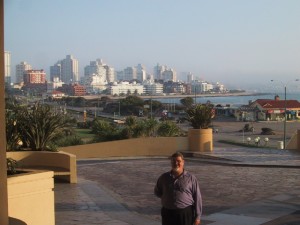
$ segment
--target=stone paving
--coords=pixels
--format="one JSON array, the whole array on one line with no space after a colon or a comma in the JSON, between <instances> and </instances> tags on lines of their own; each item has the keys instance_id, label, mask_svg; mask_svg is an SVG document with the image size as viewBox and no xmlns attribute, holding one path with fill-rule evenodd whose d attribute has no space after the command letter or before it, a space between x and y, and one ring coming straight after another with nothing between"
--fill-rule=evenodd
<instances>
[{"instance_id":1,"label":"stone paving","mask_svg":"<svg viewBox=\"0 0 300 225\"><path fill-rule=\"evenodd\" d=\"M227 160L215 160L198 157L186 158L186 169L196 175L200 183L203 200L204 210L201 224L220 225L277 225L282 224L291 225L300 224L300 154L296 152L283 150L235 148L226 149L222 148L216 148L213 153L208 153L207 156L222 158ZM140 225L145 224L156 225L160 224L160 200L153 195L153 190L156 180L160 174L170 169L170 164L168 158L137 158L139 159L84 160L78 161L78 172L79 180L78 184L55 183L56 225L72 225L97 224L120 225L127 224ZM237 160L244 163L243 164L235 164ZM245 166L244 164L255 165L256 166Z\"/></svg>"}]
</instances>

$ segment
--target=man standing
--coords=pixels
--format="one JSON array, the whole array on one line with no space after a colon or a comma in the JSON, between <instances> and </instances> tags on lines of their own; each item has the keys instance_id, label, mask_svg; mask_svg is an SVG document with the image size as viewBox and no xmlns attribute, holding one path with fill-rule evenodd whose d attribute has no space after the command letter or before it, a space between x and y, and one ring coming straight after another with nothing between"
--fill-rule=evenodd
<instances>
[{"instance_id":1,"label":"man standing","mask_svg":"<svg viewBox=\"0 0 300 225\"><path fill-rule=\"evenodd\" d=\"M162 220L162 225L200 225L200 218L202 211L202 200L199 185L197 180L195 176L184 170L184 159L183 155L179 151L171 156L171 171L165 173L160 176L155 187L154 192L157 197L161 198L162 206L161 212Z\"/></svg>"}]
</instances>

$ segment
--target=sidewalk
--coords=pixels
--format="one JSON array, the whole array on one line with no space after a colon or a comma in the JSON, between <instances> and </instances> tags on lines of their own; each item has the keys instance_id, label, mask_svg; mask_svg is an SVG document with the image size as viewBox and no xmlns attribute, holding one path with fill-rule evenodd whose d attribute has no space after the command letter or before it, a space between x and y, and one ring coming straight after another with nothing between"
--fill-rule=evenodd
<instances>
[{"instance_id":1,"label":"sidewalk","mask_svg":"<svg viewBox=\"0 0 300 225\"><path fill-rule=\"evenodd\" d=\"M300 154L284 150L274 150L231 148L232 149L216 148L213 153L205 153L212 158L195 157L186 159L187 169L196 175L200 181L201 190L204 200L204 211L201 224L220 225L275 225L284 224L293 225L300 224ZM169 169L169 160L164 158L138 158L140 159L84 160L78 162L78 170L79 180L78 184L55 183L56 225L88 225L93 224L124 225L128 224L137 225L160 225L160 201L153 194L153 189L156 179L161 172ZM243 163L250 165L242 167ZM222 165L218 165L221 161Z\"/></svg>"}]
</instances>

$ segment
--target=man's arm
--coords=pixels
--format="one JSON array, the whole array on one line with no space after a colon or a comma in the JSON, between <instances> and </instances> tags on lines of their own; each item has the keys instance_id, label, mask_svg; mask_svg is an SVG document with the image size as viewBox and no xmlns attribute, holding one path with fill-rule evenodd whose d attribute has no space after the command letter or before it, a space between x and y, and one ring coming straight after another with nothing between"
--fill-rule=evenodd
<instances>
[{"instance_id":1,"label":"man's arm","mask_svg":"<svg viewBox=\"0 0 300 225\"><path fill-rule=\"evenodd\" d=\"M154 193L157 197L161 198L162 197L162 193L161 180L160 182L161 176L157 181L156 185L154 189Z\"/></svg>"},{"instance_id":2,"label":"man's arm","mask_svg":"<svg viewBox=\"0 0 300 225\"><path fill-rule=\"evenodd\" d=\"M193 182L194 192L193 197L194 201L195 213L196 214L195 223L196 225L200 224L200 218L202 214L202 198L198 181L197 181L196 177L193 178L195 178Z\"/></svg>"}]
</instances>

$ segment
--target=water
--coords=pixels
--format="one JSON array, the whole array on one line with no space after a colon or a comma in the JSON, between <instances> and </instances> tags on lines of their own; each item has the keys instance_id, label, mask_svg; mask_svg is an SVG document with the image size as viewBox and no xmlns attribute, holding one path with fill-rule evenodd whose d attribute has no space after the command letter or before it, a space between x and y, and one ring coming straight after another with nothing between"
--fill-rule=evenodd
<instances>
[{"instance_id":1,"label":"water","mask_svg":"<svg viewBox=\"0 0 300 225\"><path fill-rule=\"evenodd\" d=\"M196 98L196 102L199 103L205 103L209 101L213 104L219 104L224 105L229 104L233 106L236 106L245 105L249 103L249 101L254 101L258 99L274 99L275 95L276 94L254 94L256 95L242 96L231 96L205 97L197 96ZM180 104L180 100L185 97L180 97L176 98L161 98L153 99L163 103L176 104ZM286 95L286 99L289 100L296 100L300 101L300 93L287 93ZM278 94L281 100L284 100L285 96L284 97L284 93L280 94ZM194 96L193 99L195 99Z\"/></svg>"}]
</instances>

